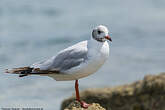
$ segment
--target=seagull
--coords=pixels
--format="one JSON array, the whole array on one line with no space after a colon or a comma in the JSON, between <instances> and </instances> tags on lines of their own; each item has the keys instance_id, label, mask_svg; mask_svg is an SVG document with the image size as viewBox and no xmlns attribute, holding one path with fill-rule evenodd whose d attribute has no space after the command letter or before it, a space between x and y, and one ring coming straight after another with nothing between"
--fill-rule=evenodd
<instances>
[{"instance_id":1,"label":"seagull","mask_svg":"<svg viewBox=\"0 0 165 110\"><path fill-rule=\"evenodd\" d=\"M76 100L80 102L80 103L83 108L87 108L91 105L80 100L78 80L81 78L86 77L96 72L104 63L108 58L109 56L109 47L108 40L112 42L112 40L110 36L109 37L109 32L106 26L100 25L96 27L95 27L92 32L91 39L83 41L80 42L63 50L62 50L55 56L54 56L47 60L35 63L30 66L24 67L15 68L11 69L7 69L6 72L7 73L19 74L19 77L22 77L30 75L36 75L47 76L51 77L57 81L64 81L75 80L75 84Z\"/></svg>"}]
</instances>

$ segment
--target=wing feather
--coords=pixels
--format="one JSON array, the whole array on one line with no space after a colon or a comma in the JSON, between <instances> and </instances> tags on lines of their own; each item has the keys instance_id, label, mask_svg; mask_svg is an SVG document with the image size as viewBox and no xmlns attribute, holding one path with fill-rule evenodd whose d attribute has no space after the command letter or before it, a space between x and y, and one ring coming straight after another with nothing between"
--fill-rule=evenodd
<instances>
[{"instance_id":1,"label":"wing feather","mask_svg":"<svg viewBox=\"0 0 165 110\"><path fill-rule=\"evenodd\" d=\"M61 51L56 55L58 56L55 56L49 59L48 60L33 64L32 67L36 68L40 68L40 70L57 70L61 72L72 68L77 66L84 62L87 58L87 41L83 41L81 42L76 44Z\"/></svg>"}]
</instances>

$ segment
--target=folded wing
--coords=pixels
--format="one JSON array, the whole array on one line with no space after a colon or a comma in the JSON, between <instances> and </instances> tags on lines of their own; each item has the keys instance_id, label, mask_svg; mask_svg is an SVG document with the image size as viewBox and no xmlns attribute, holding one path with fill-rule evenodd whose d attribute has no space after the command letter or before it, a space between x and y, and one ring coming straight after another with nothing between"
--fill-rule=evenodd
<instances>
[{"instance_id":1,"label":"folded wing","mask_svg":"<svg viewBox=\"0 0 165 110\"><path fill-rule=\"evenodd\" d=\"M48 60L33 64L31 67L34 68L39 68L41 70L50 70L54 71L54 70L62 72L65 72L67 70L77 66L86 61L87 57L87 41L83 41L63 50L58 53L57 56L55 56L49 59Z\"/></svg>"}]
</instances>

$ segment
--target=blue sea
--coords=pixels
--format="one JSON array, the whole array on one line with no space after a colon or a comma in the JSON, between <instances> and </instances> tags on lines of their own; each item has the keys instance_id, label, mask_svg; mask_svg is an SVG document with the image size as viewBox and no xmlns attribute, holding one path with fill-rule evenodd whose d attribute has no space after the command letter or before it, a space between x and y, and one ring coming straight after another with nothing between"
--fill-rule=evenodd
<instances>
[{"instance_id":1,"label":"blue sea","mask_svg":"<svg viewBox=\"0 0 165 110\"><path fill-rule=\"evenodd\" d=\"M35 62L49 58L57 54L57 52L80 41L90 39L92 29L96 26L102 24L107 26L112 34L113 43L110 43L110 56L108 60L100 70L94 74L80 80L80 91L84 90L88 88L97 88L110 87L130 83L134 81L143 79L144 76L150 74L157 74L165 71L165 0L94 0L80 0L82 1L74 0L0 0L0 76L0 107L14 108L15 107L19 108L26 107L31 108L35 107L42 108L45 110L59 110L61 101L73 95L74 91L74 81L70 81L58 82L48 77L36 76L29 76L20 78L16 75L10 74L5 74L4 71L7 68L11 68L31 65Z\"/></svg>"}]
</instances>

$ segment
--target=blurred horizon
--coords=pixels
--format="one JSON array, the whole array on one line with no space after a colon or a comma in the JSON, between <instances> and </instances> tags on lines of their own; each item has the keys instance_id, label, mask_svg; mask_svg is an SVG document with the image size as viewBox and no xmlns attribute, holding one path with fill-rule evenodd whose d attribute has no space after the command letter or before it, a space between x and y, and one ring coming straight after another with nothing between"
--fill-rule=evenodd
<instances>
[{"instance_id":1,"label":"blurred horizon","mask_svg":"<svg viewBox=\"0 0 165 110\"><path fill-rule=\"evenodd\" d=\"M0 89L1 93L0 98L0 107L42 107L47 110L60 109L61 101L70 96L74 93L74 81L58 82L48 77L36 76L28 76L20 79L17 75L5 74L3 75L5 69L31 65L35 62L49 58L57 54L59 51L83 40L90 39L92 29L96 26L102 24L107 26L112 34L113 43L110 43L110 56L108 60L98 72L88 77L80 79L80 91L89 88L109 87L129 83L141 79L148 74L156 74L160 72L164 72L165 58L164 60L165 52L165 13L165 1L161 0L157 1L151 0L142 1L144 0L133 1L129 0L121 1L123 0L110 0L112 1L104 0L95 0L90 1L86 0L80 1L72 0L68 1L64 0L59 1L55 0L43 1L45 0L0 0L0 71L2 74L0 74Z\"/></svg>"}]
</instances>

